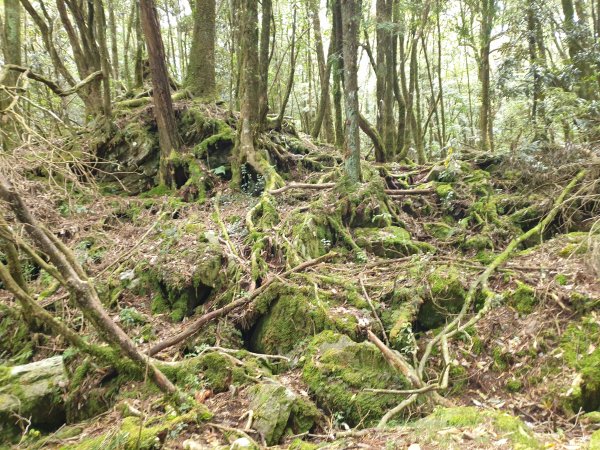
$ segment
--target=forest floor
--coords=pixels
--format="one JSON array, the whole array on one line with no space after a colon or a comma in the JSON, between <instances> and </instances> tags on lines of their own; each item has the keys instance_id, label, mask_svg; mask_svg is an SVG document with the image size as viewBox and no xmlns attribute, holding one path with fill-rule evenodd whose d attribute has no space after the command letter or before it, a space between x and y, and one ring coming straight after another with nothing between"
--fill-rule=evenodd
<instances>
[{"instance_id":1,"label":"forest floor","mask_svg":"<svg viewBox=\"0 0 600 450\"><path fill-rule=\"evenodd\" d=\"M510 155L494 158L452 156L438 163L419 166L365 164L366 184L348 195L329 183L339 184L339 166L331 147L312 144L306 137L271 133L286 183L321 183L323 187L262 194L262 179L249 173L241 192L230 189L222 157L228 150L227 113L202 110L203 126L190 126L189 142L206 143L207 183L199 185L190 164L176 190L156 188L137 193L125 192L122 183L132 181L128 173L117 182L106 176L93 185L48 177L51 171L25 149L13 157L12 176L35 215L73 250L95 282L105 306L143 351L182 331L200 316L250 294L269 280L273 284L249 303L206 325L193 337L157 352L153 357L178 369L167 373L179 387L213 412L210 420L192 420L185 407L176 410L143 380L125 379L71 351L59 337L20 335L19 325L2 316L0 359L7 367L63 354L69 381L63 388L67 424L35 434L25 425L16 445L25 448L249 448L253 445L300 449L397 448L423 449L600 448L600 266L598 154L553 155L533 164ZM377 390L410 388L365 335L366 328L415 366L428 341L460 312L470 286L510 241L542 221L582 160L590 172L544 232L525 242L490 278L488 289L495 293L491 309L473 325L449 340L449 360L434 350L424 372L425 380L438 383L448 371L448 386L438 391L451 403L439 406L424 394L381 429L376 427L380 418L408 395ZM63 290L55 287L47 275L32 265L30 277L44 306L87 334ZM144 138L125 125L120 132L141 146ZM286 273L304 261L330 255L301 271ZM479 294L465 321L484 307ZM13 301L7 291L0 291L0 303L11 306ZM559 167L548 161L571 159Z\"/></svg>"}]
</instances>

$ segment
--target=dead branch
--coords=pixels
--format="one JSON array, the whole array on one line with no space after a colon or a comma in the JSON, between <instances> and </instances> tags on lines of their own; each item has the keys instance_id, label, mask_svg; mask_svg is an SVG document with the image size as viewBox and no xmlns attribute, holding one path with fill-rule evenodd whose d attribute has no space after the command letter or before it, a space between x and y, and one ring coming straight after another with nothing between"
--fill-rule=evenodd
<instances>
[{"instance_id":1,"label":"dead branch","mask_svg":"<svg viewBox=\"0 0 600 450\"><path fill-rule=\"evenodd\" d=\"M433 188L427 188L425 189L385 189L385 193L391 196L417 195L428 194L436 193Z\"/></svg>"},{"instance_id":2,"label":"dead branch","mask_svg":"<svg viewBox=\"0 0 600 450\"><path fill-rule=\"evenodd\" d=\"M57 95L61 97L65 97L77 93L82 88L91 82L102 78L102 73L100 70L89 75L71 88L65 89L61 88L58 83L30 70L29 68L12 64L5 64L0 71L0 85L6 77L9 71L16 71L25 74L26 77L42 83L44 84Z\"/></svg>"},{"instance_id":3,"label":"dead branch","mask_svg":"<svg viewBox=\"0 0 600 450\"><path fill-rule=\"evenodd\" d=\"M318 190L329 189L334 187L337 185L334 183L323 183L319 184L303 183L290 183L278 189L272 190L268 192L273 195L280 194L291 189L303 189Z\"/></svg>"}]
</instances>

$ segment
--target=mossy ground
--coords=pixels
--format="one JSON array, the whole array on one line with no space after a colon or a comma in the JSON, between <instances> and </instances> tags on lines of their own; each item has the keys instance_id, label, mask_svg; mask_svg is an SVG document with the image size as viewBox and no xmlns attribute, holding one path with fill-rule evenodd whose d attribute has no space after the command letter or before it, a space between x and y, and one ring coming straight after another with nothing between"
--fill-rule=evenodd
<instances>
[{"instance_id":1,"label":"mossy ground","mask_svg":"<svg viewBox=\"0 0 600 450\"><path fill-rule=\"evenodd\" d=\"M237 310L225 320L210 324L189 342L156 355L163 370L185 393L203 399L214 414L211 422L239 428L245 424L249 391L259 384L278 383L311 394L325 420L316 422L316 434L327 435L348 425L363 427L373 425L401 400L398 395L368 392L368 388L410 388L406 380L390 368L374 345L364 342L363 328L371 329L409 360L421 351L424 343L460 311L469 285L510 239L531 226L545 213L553 192L522 195L506 189L507 181L467 163L447 161L429 179L430 167L377 167L364 162L365 184L352 187L335 165L334 149L305 144L301 135L271 133L268 139L290 154L262 160L263 175L246 168L242 192L229 189L230 155L235 138L235 117L222 110L190 102L177 111L187 153L173 156L170 161L181 177L173 186L155 185L157 137L148 114L129 121L114 137L100 136L95 144L101 157L125 157L129 147L136 149L126 168L138 163L145 172L122 180L131 190L126 194L118 184L102 180L102 195L58 199L59 211L40 214L66 233L60 238L75 249L87 272L96 277L102 300L112 316L143 349L178 332L199 315L246 296L271 277L281 277L246 310ZM564 430L570 428L561 421L579 409L598 410L596 325L598 290L583 267L595 247L588 233L566 235L548 246L541 242L564 224L556 223L543 235L524 243L524 251L491 278L489 288L499 294L488 317L451 341L450 387L441 393L461 405L498 397L507 406L528 397L540 399L536 408L522 413L540 429L550 413ZM70 397L76 421L116 402L129 401L146 416L143 424L136 416L108 413L112 426L94 431L94 424L107 424L101 415L86 425L80 448L150 448L158 442L181 444L184 438L215 435L215 442L229 449L232 434L200 424L184 410L192 404L173 405L182 410L171 412L152 385L121 367L114 374L79 355L72 360ZM427 418L432 405L421 401L391 424L409 427L382 431L380 437L361 437L378 449L406 442L407 434L426 437L425 447L488 448L502 438L514 448L538 448L538 440L518 418L481 407L438 410ZM46 356L44 348L64 349L64 342L42 335L34 339L0 310L0 358L13 363ZM49 304L48 309L95 341L96 337L67 304L42 272L32 285ZM268 193L284 181L338 182L333 189ZM337 252L328 262L282 278L283 271L331 251ZM427 382L435 382L444 365L437 350L425 374ZM397 186L424 190L415 196L388 196L384 190ZM311 402L296 404L298 418L314 417ZM314 426L303 419L285 428L298 435ZM307 443L295 438L291 448L310 448L319 438ZM329 443L331 448L349 448L351 438ZM547 255L560 259L560 274ZM39 443L41 438L34 431L26 438ZM449 437L448 429L459 429L458 438ZM284 446L293 439L282 433ZM482 306L476 301L469 315ZM403 424L410 413L415 421ZM271 355L251 355L247 350Z\"/></svg>"}]
</instances>

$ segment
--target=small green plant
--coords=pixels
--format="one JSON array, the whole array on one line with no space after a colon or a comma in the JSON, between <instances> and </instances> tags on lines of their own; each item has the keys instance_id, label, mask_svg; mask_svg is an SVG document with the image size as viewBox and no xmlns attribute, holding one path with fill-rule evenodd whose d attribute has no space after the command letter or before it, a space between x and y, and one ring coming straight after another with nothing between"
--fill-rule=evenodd
<instances>
[{"instance_id":1,"label":"small green plant","mask_svg":"<svg viewBox=\"0 0 600 450\"><path fill-rule=\"evenodd\" d=\"M147 323L148 319L134 308L130 307L131 308L125 308L120 311L119 316L121 322L126 326L130 326L141 325Z\"/></svg>"}]
</instances>

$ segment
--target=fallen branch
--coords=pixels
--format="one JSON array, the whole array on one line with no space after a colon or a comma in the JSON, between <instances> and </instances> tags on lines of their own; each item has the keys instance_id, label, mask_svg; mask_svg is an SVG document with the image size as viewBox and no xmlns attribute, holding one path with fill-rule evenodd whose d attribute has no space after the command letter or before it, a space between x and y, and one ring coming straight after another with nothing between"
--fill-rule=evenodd
<instances>
[{"instance_id":1,"label":"fallen branch","mask_svg":"<svg viewBox=\"0 0 600 450\"><path fill-rule=\"evenodd\" d=\"M77 93L82 88L88 84L96 80L102 79L103 76L101 71L97 71L92 73L75 85L67 89L62 89L58 83L30 70L29 68L11 64L5 64L0 71L0 85L10 70L22 73L28 78L35 80L44 84L57 95L61 97L65 97Z\"/></svg>"},{"instance_id":2,"label":"fallen branch","mask_svg":"<svg viewBox=\"0 0 600 450\"><path fill-rule=\"evenodd\" d=\"M272 190L268 192L273 195L280 194L291 189L305 189L316 190L329 189L334 187L337 185L334 183L323 183L319 184L303 183L290 183L278 189Z\"/></svg>"},{"instance_id":3,"label":"fallen branch","mask_svg":"<svg viewBox=\"0 0 600 450\"><path fill-rule=\"evenodd\" d=\"M435 190L432 188L428 188L424 189L385 189L385 193L388 195L393 196L416 195L429 194L435 193Z\"/></svg>"},{"instance_id":4,"label":"fallen branch","mask_svg":"<svg viewBox=\"0 0 600 450\"><path fill-rule=\"evenodd\" d=\"M306 261L291 269L279 275L272 275L259 287L246 296L234 301L219 309L210 312L202 316L192 323L180 333L166 339L153 346L147 353L148 356L152 356L167 348L171 347L194 335L201 330L204 325L220 317L227 315L239 307L247 305L260 295L266 291L269 286L279 279L289 276L290 274L298 272L321 263L335 256L336 252L331 252L320 257Z\"/></svg>"}]
</instances>

